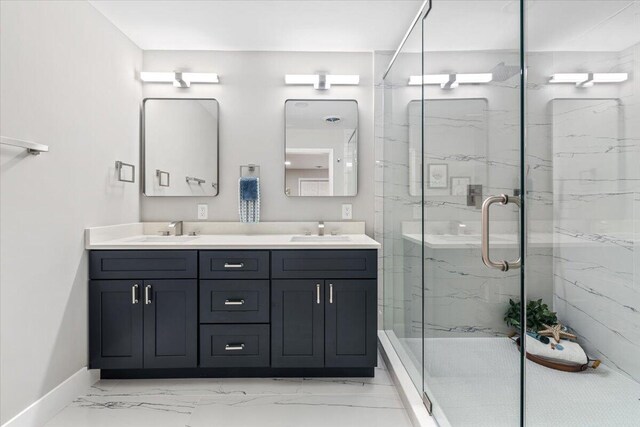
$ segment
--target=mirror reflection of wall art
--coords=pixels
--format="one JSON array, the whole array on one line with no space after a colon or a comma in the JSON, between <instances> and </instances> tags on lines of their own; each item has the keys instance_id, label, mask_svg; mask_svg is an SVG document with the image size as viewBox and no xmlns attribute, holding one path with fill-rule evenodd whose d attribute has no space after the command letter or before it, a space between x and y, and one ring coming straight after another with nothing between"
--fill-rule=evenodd
<instances>
[{"instance_id":1,"label":"mirror reflection of wall art","mask_svg":"<svg viewBox=\"0 0 640 427\"><path fill-rule=\"evenodd\" d=\"M357 192L358 105L356 101L350 100L287 100L285 104L285 156L284 160L285 194L290 197L311 196L355 196Z\"/></svg>"},{"instance_id":2,"label":"mirror reflection of wall art","mask_svg":"<svg viewBox=\"0 0 640 427\"><path fill-rule=\"evenodd\" d=\"M436 188L443 189L448 188L448 164L428 164L427 166L428 174L428 188Z\"/></svg>"},{"instance_id":3,"label":"mirror reflection of wall art","mask_svg":"<svg viewBox=\"0 0 640 427\"><path fill-rule=\"evenodd\" d=\"M451 177L451 195L458 196L467 196L468 190L468 186L470 185L471 181L470 177Z\"/></svg>"}]
</instances>

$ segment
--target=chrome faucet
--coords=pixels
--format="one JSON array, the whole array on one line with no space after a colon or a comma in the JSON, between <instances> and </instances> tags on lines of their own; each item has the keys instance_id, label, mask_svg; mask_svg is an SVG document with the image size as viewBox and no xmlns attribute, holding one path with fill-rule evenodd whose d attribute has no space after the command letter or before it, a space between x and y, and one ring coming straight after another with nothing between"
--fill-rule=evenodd
<instances>
[{"instance_id":1,"label":"chrome faucet","mask_svg":"<svg viewBox=\"0 0 640 427\"><path fill-rule=\"evenodd\" d=\"M169 228L174 230L174 235L177 236L182 236L183 234L183 221L174 221L169 224Z\"/></svg>"},{"instance_id":2,"label":"chrome faucet","mask_svg":"<svg viewBox=\"0 0 640 427\"><path fill-rule=\"evenodd\" d=\"M324 236L324 232L325 226L323 221L319 221L318 226L318 236Z\"/></svg>"}]
</instances>

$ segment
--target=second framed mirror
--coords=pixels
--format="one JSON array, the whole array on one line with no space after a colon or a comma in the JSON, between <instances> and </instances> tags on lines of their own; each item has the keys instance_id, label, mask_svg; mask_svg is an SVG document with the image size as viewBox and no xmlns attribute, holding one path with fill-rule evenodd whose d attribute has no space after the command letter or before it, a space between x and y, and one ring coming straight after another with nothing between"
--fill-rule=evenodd
<instances>
[{"instance_id":1,"label":"second framed mirror","mask_svg":"<svg viewBox=\"0 0 640 427\"><path fill-rule=\"evenodd\" d=\"M355 196L357 192L358 144L358 103L354 100L312 100L297 99L285 101L285 195L293 197L312 197Z\"/></svg>"}]
</instances>

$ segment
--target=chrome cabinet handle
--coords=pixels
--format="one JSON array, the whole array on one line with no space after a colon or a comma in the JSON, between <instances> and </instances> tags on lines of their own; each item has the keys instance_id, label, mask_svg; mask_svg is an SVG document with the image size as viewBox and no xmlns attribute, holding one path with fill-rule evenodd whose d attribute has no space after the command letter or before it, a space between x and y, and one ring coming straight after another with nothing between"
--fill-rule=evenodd
<instances>
[{"instance_id":1,"label":"chrome cabinet handle","mask_svg":"<svg viewBox=\"0 0 640 427\"><path fill-rule=\"evenodd\" d=\"M320 284L316 284L316 300L317 304L320 304Z\"/></svg>"},{"instance_id":2,"label":"chrome cabinet handle","mask_svg":"<svg viewBox=\"0 0 640 427\"><path fill-rule=\"evenodd\" d=\"M490 196L482 203L482 240L481 244L482 260L485 265L491 268L495 268L505 272L514 268L520 268L522 259L520 255L515 261L508 261L504 260L500 261L492 261L490 257L490 239L489 235L490 229L490 217L489 213L491 204L498 203L502 205L506 205L510 203L516 204L519 207L521 207L521 199L516 196L510 196L503 194L499 196Z\"/></svg>"},{"instance_id":3,"label":"chrome cabinet handle","mask_svg":"<svg viewBox=\"0 0 640 427\"><path fill-rule=\"evenodd\" d=\"M224 267L227 268L242 268L244 267L244 263L231 263L225 262Z\"/></svg>"},{"instance_id":4,"label":"chrome cabinet handle","mask_svg":"<svg viewBox=\"0 0 640 427\"><path fill-rule=\"evenodd\" d=\"M241 344L226 344L225 347L225 351L239 351L244 349L245 345L244 343L239 343Z\"/></svg>"},{"instance_id":5,"label":"chrome cabinet handle","mask_svg":"<svg viewBox=\"0 0 640 427\"><path fill-rule=\"evenodd\" d=\"M227 299L226 301L225 299L224 305L233 306L237 306L246 304L244 299Z\"/></svg>"},{"instance_id":6,"label":"chrome cabinet handle","mask_svg":"<svg viewBox=\"0 0 640 427\"><path fill-rule=\"evenodd\" d=\"M145 304L147 305L151 304L150 291L151 293L151 285L147 285L146 287L145 285Z\"/></svg>"},{"instance_id":7,"label":"chrome cabinet handle","mask_svg":"<svg viewBox=\"0 0 640 427\"><path fill-rule=\"evenodd\" d=\"M138 284L134 284L132 287L131 291L132 293L132 304L134 305L138 303L139 301L137 296L138 294Z\"/></svg>"},{"instance_id":8,"label":"chrome cabinet handle","mask_svg":"<svg viewBox=\"0 0 640 427\"><path fill-rule=\"evenodd\" d=\"M333 285L331 282L329 285L329 303L332 304L333 304Z\"/></svg>"}]
</instances>

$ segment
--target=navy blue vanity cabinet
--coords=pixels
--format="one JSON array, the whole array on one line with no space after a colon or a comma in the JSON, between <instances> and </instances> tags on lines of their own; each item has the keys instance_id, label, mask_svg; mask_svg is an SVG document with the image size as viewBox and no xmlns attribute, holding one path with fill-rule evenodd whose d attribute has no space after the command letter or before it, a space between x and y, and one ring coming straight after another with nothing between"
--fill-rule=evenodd
<instances>
[{"instance_id":1,"label":"navy blue vanity cabinet","mask_svg":"<svg viewBox=\"0 0 640 427\"><path fill-rule=\"evenodd\" d=\"M373 368L377 362L377 279L377 250L306 250L302 251L272 251L272 367Z\"/></svg>"},{"instance_id":2,"label":"navy blue vanity cabinet","mask_svg":"<svg viewBox=\"0 0 640 427\"><path fill-rule=\"evenodd\" d=\"M146 280L144 291L144 368L170 368L193 367L197 366L197 322L197 280L186 279L174 280Z\"/></svg>"},{"instance_id":3,"label":"navy blue vanity cabinet","mask_svg":"<svg viewBox=\"0 0 640 427\"><path fill-rule=\"evenodd\" d=\"M200 294L200 366L204 368L270 368L270 262L270 252L265 250L204 250L199 252Z\"/></svg>"},{"instance_id":4,"label":"navy blue vanity cabinet","mask_svg":"<svg viewBox=\"0 0 640 427\"><path fill-rule=\"evenodd\" d=\"M356 279L338 279L334 280L325 280L325 367L368 367L375 366L377 362L377 281L373 279L360 280Z\"/></svg>"},{"instance_id":5,"label":"navy blue vanity cabinet","mask_svg":"<svg viewBox=\"0 0 640 427\"><path fill-rule=\"evenodd\" d=\"M305 368L324 367L324 280L316 280L304 279L302 280L272 280L272 320L271 324L272 334L272 358L271 363L273 367L288 367Z\"/></svg>"},{"instance_id":6,"label":"navy blue vanity cabinet","mask_svg":"<svg viewBox=\"0 0 640 427\"><path fill-rule=\"evenodd\" d=\"M90 252L89 313L90 368L100 368L102 378L256 377L345 376L365 377L373 375L377 360L377 251L345 249L298 250L99 250Z\"/></svg>"},{"instance_id":7,"label":"navy blue vanity cabinet","mask_svg":"<svg viewBox=\"0 0 640 427\"><path fill-rule=\"evenodd\" d=\"M184 368L197 366L197 321L197 251L91 251L90 256L89 308L89 326L90 368L113 369L165 368Z\"/></svg>"},{"instance_id":8,"label":"navy blue vanity cabinet","mask_svg":"<svg viewBox=\"0 0 640 427\"><path fill-rule=\"evenodd\" d=\"M90 368L120 369L135 368L143 368L143 306L141 302L140 293L143 286L143 281L129 280L90 280L89 285L89 322Z\"/></svg>"}]
</instances>

